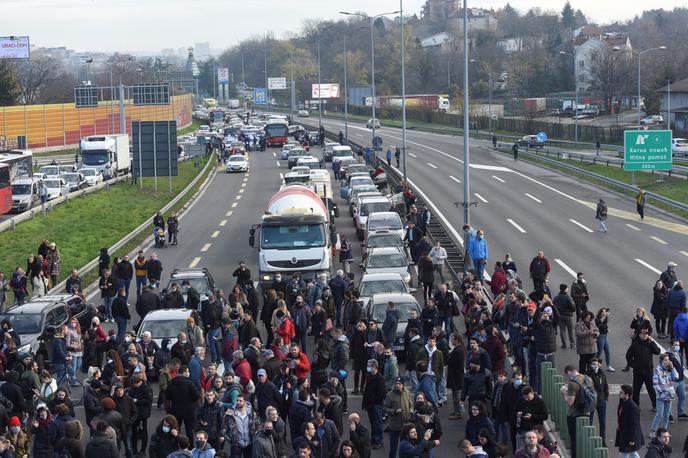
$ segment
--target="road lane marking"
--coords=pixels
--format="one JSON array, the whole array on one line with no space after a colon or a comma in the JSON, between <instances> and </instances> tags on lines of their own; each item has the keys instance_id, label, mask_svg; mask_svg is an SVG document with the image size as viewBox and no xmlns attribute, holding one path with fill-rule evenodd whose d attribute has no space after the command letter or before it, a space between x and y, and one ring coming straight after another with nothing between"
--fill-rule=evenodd
<instances>
[{"instance_id":1,"label":"road lane marking","mask_svg":"<svg viewBox=\"0 0 688 458\"><path fill-rule=\"evenodd\" d=\"M239 190L239 194L243 193L245 190L246 189L242 188Z\"/></svg>"},{"instance_id":2,"label":"road lane marking","mask_svg":"<svg viewBox=\"0 0 688 458\"><path fill-rule=\"evenodd\" d=\"M684 251L680 251L678 252L687 257L688 257L688 252Z\"/></svg>"},{"instance_id":3,"label":"road lane marking","mask_svg":"<svg viewBox=\"0 0 688 458\"><path fill-rule=\"evenodd\" d=\"M244 177L243 181L245 184L248 180L248 177Z\"/></svg>"},{"instance_id":4,"label":"road lane marking","mask_svg":"<svg viewBox=\"0 0 688 458\"><path fill-rule=\"evenodd\" d=\"M235 198L236 200L240 200L242 197L241 193L240 195L239 193ZM242 191L241 189L240 192Z\"/></svg>"},{"instance_id":5,"label":"road lane marking","mask_svg":"<svg viewBox=\"0 0 688 458\"><path fill-rule=\"evenodd\" d=\"M216 231L215 230L211 236L211 238L217 238L219 236L220 232L221 231L217 230Z\"/></svg>"},{"instance_id":6,"label":"road lane marking","mask_svg":"<svg viewBox=\"0 0 688 458\"><path fill-rule=\"evenodd\" d=\"M233 214L233 210L229 210L226 214L227 217L228 215L228 217L232 215Z\"/></svg>"},{"instance_id":7,"label":"road lane marking","mask_svg":"<svg viewBox=\"0 0 688 458\"><path fill-rule=\"evenodd\" d=\"M449 178L453 180L458 183L461 183L461 181L455 177L450 175Z\"/></svg>"},{"instance_id":8,"label":"road lane marking","mask_svg":"<svg viewBox=\"0 0 688 458\"><path fill-rule=\"evenodd\" d=\"M505 183L505 180L502 179L494 175L492 175L492 179L493 178L503 183Z\"/></svg>"},{"instance_id":9,"label":"road lane marking","mask_svg":"<svg viewBox=\"0 0 688 458\"><path fill-rule=\"evenodd\" d=\"M626 226L633 230L637 231L641 231L641 229L631 224L628 224L627 222Z\"/></svg>"},{"instance_id":10,"label":"road lane marking","mask_svg":"<svg viewBox=\"0 0 688 458\"><path fill-rule=\"evenodd\" d=\"M238 202L233 202L235 203L232 203L231 207L234 208L236 208L238 204ZM231 212L227 212L230 213L230 214L227 214L228 217L229 215L230 217Z\"/></svg>"},{"instance_id":11,"label":"road lane marking","mask_svg":"<svg viewBox=\"0 0 688 458\"><path fill-rule=\"evenodd\" d=\"M433 164L428 162L427 165L435 169L438 169L436 168L438 167Z\"/></svg>"},{"instance_id":12,"label":"road lane marking","mask_svg":"<svg viewBox=\"0 0 688 458\"><path fill-rule=\"evenodd\" d=\"M662 272L641 259L637 258L636 257L635 261L654 272L659 275L661 275Z\"/></svg>"},{"instance_id":13,"label":"road lane marking","mask_svg":"<svg viewBox=\"0 0 688 458\"><path fill-rule=\"evenodd\" d=\"M528 193L525 193L526 196L535 201L539 203L541 203L543 202L539 199Z\"/></svg>"},{"instance_id":14,"label":"road lane marking","mask_svg":"<svg viewBox=\"0 0 688 458\"><path fill-rule=\"evenodd\" d=\"M245 188L246 187L246 183L245 182L241 184L241 188Z\"/></svg>"},{"instance_id":15,"label":"road lane marking","mask_svg":"<svg viewBox=\"0 0 688 458\"><path fill-rule=\"evenodd\" d=\"M417 158L417 155L416 155L412 153L408 153L409 155L415 158Z\"/></svg>"},{"instance_id":16,"label":"road lane marking","mask_svg":"<svg viewBox=\"0 0 688 458\"><path fill-rule=\"evenodd\" d=\"M659 243L663 245L667 245L669 243L656 236L650 236L650 238Z\"/></svg>"},{"instance_id":17,"label":"road lane marking","mask_svg":"<svg viewBox=\"0 0 688 458\"><path fill-rule=\"evenodd\" d=\"M508 222L513 225L516 229L522 233L526 233L526 230L525 230L518 224L513 220L511 219L507 219Z\"/></svg>"},{"instance_id":18,"label":"road lane marking","mask_svg":"<svg viewBox=\"0 0 688 458\"><path fill-rule=\"evenodd\" d=\"M207 252L211 246L213 244L211 243L206 243L201 249L200 251L203 252Z\"/></svg>"},{"instance_id":19,"label":"road lane marking","mask_svg":"<svg viewBox=\"0 0 688 458\"><path fill-rule=\"evenodd\" d=\"M569 221L583 229L590 233L591 233L595 232L591 229L573 219L569 219Z\"/></svg>"},{"instance_id":20,"label":"road lane marking","mask_svg":"<svg viewBox=\"0 0 688 458\"><path fill-rule=\"evenodd\" d=\"M194 268L198 265L202 258L203 257L195 257L189 265L189 268Z\"/></svg>"},{"instance_id":21,"label":"road lane marking","mask_svg":"<svg viewBox=\"0 0 688 458\"><path fill-rule=\"evenodd\" d=\"M273 154L273 157L277 157L277 156L275 152L271 153Z\"/></svg>"},{"instance_id":22,"label":"road lane marking","mask_svg":"<svg viewBox=\"0 0 688 458\"><path fill-rule=\"evenodd\" d=\"M575 278L577 278L577 272L575 271L566 264L560 259L555 258L555 262L561 266L568 273Z\"/></svg>"},{"instance_id":23,"label":"road lane marking","mask_svg":"<svg viewBox=\"0 0 688 458\"><path fill-rule=\"evenodd\" d=\"M474 193L475 197L476 197L484 203L488 203L488 201L483 197L479 194L478 193Z\"/></svg>"},{"instance_id":24,"label":"road lane marking","mask_svg":"<svg viewBox=\"0 0 688 458\"><path fill-rule=\"evenodd\" d=\"M278 161L276 161L276 165L279 167L280 166L280 162Z\"/></svg>"},{"instance_id":25,"label":"road lane marking","mask_svg":"<svg viewBox=\"0 0 688 458\"><path fill-rule=\"evenodd\" d=\"M284 176L284 174L282 173L278 174L280 175L280 180L283 180Z\"/></svg>"},{"instance_id":26,"label":"road lane marking","mask_svg":"<svg viewBox=\"0 0 688 458\"><path fill-rule=\"evenodd\" d=\"M221 221L220 220L219 226L223 227L227 224L227 220L225 219Z\"/></svg>"}]
</instances>

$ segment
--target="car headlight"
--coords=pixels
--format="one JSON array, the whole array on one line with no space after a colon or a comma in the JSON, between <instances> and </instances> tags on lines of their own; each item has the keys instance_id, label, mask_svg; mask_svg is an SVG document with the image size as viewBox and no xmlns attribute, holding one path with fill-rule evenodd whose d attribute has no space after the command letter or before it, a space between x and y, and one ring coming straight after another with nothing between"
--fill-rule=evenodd
<instances>
[{"instance_id":1,"label":"car headlight","mask_svg":"<svg viewBox=\"0 0 688 458\"><path fill-rule=\"evenodd\" d=\"M410 283L411 279L411 275L409 273L405 273L403 278L406 283Z\"/></svg>"},{"instance_id":2,"label":"car headlight","mask_svg":"<svg viewBox=\"0 0 688 458\"><path fill-rule=\"evenodd\" d=\"M268 274L265 274L260 278L264 281L268 281L272 280L272 276Z\"/></svg>"},{"instance_id":3,"label":"car headlight","mask_svg":"<svg viewBox=\"0 0 688 458\"><path fill-rule=\"evenodd\" d=\"M25 344L18 349L18 354L25 353L30 353L31 349L31 348L30 344Z\"/></svg>"}]
</instances>

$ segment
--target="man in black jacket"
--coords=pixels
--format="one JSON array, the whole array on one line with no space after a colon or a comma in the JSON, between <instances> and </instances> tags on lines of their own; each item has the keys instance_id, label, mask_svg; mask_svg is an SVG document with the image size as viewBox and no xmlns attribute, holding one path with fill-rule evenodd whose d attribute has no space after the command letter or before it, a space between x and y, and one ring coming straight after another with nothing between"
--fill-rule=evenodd
<instances>
[{"instance_id":1,"label":"man in black jacket","mask_svg":"<svg viewBox=\"0 0 688 458\"><path fill-rule=\"evenodd\" d=\"M656 432L656 435L647 447L647 452L644 458L669 458L672 453L672 447L669 445L671 436L665 428L659 427Z\"/></svg>"},{"instance_id":2,"label":"man in black jacket","mask_svg":"<svg viewBox=\"0 0 688 458\"><path fill-rule=\"evenodd\" d=\"M129 395L134 401L137 411L137 415L135 420L132 425L132 448L135 455L139 454L144 454L147 449L148 441L148 432L147 425L148 419L151 415L151 408L153 400L153 396L151 387L149 383L143 381L139 374L135 374L130 378L131 386L129 391ZM139 441L141 442L141 448L138 447Z\"/></svg>"},{"instance_id":3,"label":"man in black jacket","mask_svg":"<svg viewBox=\"0 0 688 458\"><path fill-rule=\"evenodd\" d=\"M167 221L168 231L168 242L172 245L177 245L178 241L177 240L177 236L179 228L179 224L177 216L173 214L168 217Z\"/></svg>"},{"instance_id":4,"label":"man in black jacket","mask_svg":"<svg viewBox=\"0 0 688 458\"><path fill-rule=\"evenodd\" d=\"M516 439L517 443L516 448L520 448L524 444L525 434L533 429L534 426L543 424L548 417L548 411L544 402L540 397L536 396L533 388L529 386L525 386L522 390L521 395L517 400L515 405L517 430Z\"/></svg>"},{"instance_id":5,"label":"man in black jacket","mask_svg":"<svg viewBox=\"0 0 688 458\"><path fill-rule=\"evenodd\" d=\"M126 331L127 325L131 317L128 309L128 305L126 301L126 291L122 286L119 290L117 295L112 302L112 315L117 325L117 341L121 343L123 341Z\"/></svg>"},{"instance_id":6,"label":"man in black jacket","mask_svg":"<svg viewBox=\"0 0 688 458\"><path fill-rule=\"evenodd\" d=\"M539 315L535 317L532 333L536 350L536 359L535 364L536 368L534 380L530 381L531 385L535 387L538 393L541 392L541 363L546 361L551 362L554 367L555 363L556 341L556 329L557 321L556 310L549 306L546 306Z\"/></svg>"},{"instance_id":7,"label":"man in black jacket","mask_svg":"<svg viewBox=\"0 0 688 458\"><path fill-rule=\"evenodd\" d=\"M202 320L206 336L207 345L210 349L210 353L211 361L218 363L221 361L221 355L222 347L221 342L222 334L221 323L223 308L219 301L216 298L214 294L209 294L208 301L204 306L202 310ZM191 286L187 293L187 308L195 308L190 303L192 296L192 289L197 296L198 292ZM195 305L196 309L200 301L200 296L198 296L198 300Z\"/></svg>"},{"instance_id":8,"label":"man in black jacket","mask_svg":"<svg viewBox=\"0 0 688 458\"><path fill-rule=\"evenodd\" d=\"M383 448L383 431L384 427L383 412L383 403L386 396L386 388L383 376L378 370L378 362L374 358L367 361L367 369L368 375L362 401L362 408L367 411L371 425L371 440L373 449Z\"/></svg>"},{"instance_id":9,"label":"man in black jacket","mask_svg":"<svg viewBox=\"0 0 688 458\"><path fill-rule=\"evenodd\" d=\"M515 370L511 376L511 381L509 381L503 389L501 402L500 403L500 412L506 414L508 422L510 426L510 436L512 447L512 453L515 453L516 449L516 439L517 425L516 404L521 397L522 392L525 387L523 383L523 376L520 370Z\"/></svg>"},{"instance_id":10,"label":"man in black jacket","mask_svg":"<svg viewBox=\"0 0 688 458\"><path fill-rule=\"evenodd\" d=\"M198 310L201 301L200 298L200 293L192 286L188 280L184 280L182 283L182 289L186 291L187 297L185 307L194 310ZM208 300L210 301L210 296Z\"/></svg>"},{"instance_id":11,"label":"man in black jacket","mask_svg":"<svg viewBox=\"0 0 688 458\"><path fill-rule=\"evenodd\" d=\"M461 397L462 402L468 398L469 402L480 401L488 406L492 395L493 383L491 372L487 369L481 368L481 361L477 358L472 358L469 363L470 370L465 374L463 390Z\"/></svg>"},{"instance_id":12,"label":"man in black jacket","mask_svg":"<svg viewBox=\"0 0 688 458\"><path fill-rule=\"evenodd\" d=\"M181 366L178 375L172 379L165 393L166 400L169 401L170 413L175 416L179 423L179 429L184 422L186 436L192 438L196 420L196 414L198 406L198 401L201 397L201 393L193 382L189 377L189 370L187 366Z\"/></svg>"},{"instance_id":13,"label":"man in black jacket","mask_svg":"<svg viewBox=\"0 0 688 458\"><path fill-rule=\"evenodd\" d=\"M257 376L255 386L255 396L258 408L258 413L261 418L265 420L266 408L270 406L277 408L279 408L283 402L283 398L281 394L274 383L268 379L266 370L261 368L257 372Z\"/></svg>"},{"instance_id":14,"label":"man in black jacket","mask_svg":"<svg viewBox=\"0 0 688 458\"><path fill-rule=\"evenodd\" d=\"M578 271L576 281L573 282L571 288L571 296L575 304L576 310L576 321L580 320L581 313L587 310L587 304L589 297L587 289L587 285L583 277L583 273Z\"/></svg>"},{"instance_id":15,"label":"man in black jacket","mask_svg":"<svg viewBox=\"0 0 688 458\"><path fill-rule=\"evenodd\" d=\"M133 278L134 271L132 263L130 262L128 254L125 254L121 261L117 266L117 270L116 274L120 281L120 286L124 288L126 293L125 297L128 301L129 290L131 282Z\"/></svg>"},{"instance_id":16,"label":"man in black jacket","mask_svg":"<svg viewBox=\"0 0 688 458\"><path fill-rule=\"evenodd\" d=\"M94 432L86 446L85 451L85 456L103 458L118 458L120 455L114 442L109 439L106 435L106 431L108 424L102 420L98 420L96 423Z\"/></svg>"},{"instance_id":17,"label":"man in black jacket","mask_svg":"<svg viewBox=\"0 0 688 458\"><path fill-rule=\"evenodd\" d=\"M640 423L640 410L636 403L632 400L633 394L633 388L629 385L625 384L620 386L619 403L617 410L617 428L615 442L615 446L619 448L619 453L630 455L635 452L636 454L644 444L644 439Z\"/></svg>"},{"instance_id":18,"label":"man in black jacket","mask_svg":"<svg viewBox=\"0 0 688 458\"><path fill-rule=\"evenodd\" d=\"M239 342L243 348L247 348L250 344L252 339L260 336L258 329L252 317L252 313L248 310L244 310L244 319L240 327L239 334Z\"/></svg>"},{"instance_id":19,"label":"man in black jacket","mask_svg":"<svg viewBox=\"0 0 688 458\"><path fill-rule=\"evenodd\" d=\"M122 426L123 424L122 438L127 456L133 456L132 439L132 426L138 415L138 410L134 400L126 393L122 384L117 384L115 387L113 399L116 405L116 410L122 415Z\"/></svg>"},{"instance_id":20,"label":"man in black jacket","mask_svg":"<svg viewBox=\"0 0 688 458\"><path fill-rule=\"evenodd\" d=\"M351 413L348 418L350 435L350 439L354 446L360 458L370 458L371 454L371 438L370 433L360 420L360 416L356 413Z\"/></svg>"},{"instance_id":21,"label":"man in black jacket","mask_svg":"<svg viewBox=\"0 0 688 458\"><path fill-rule=\"evenodd\" d=\"M156 289L160 288L160 281L163 269L162 263L158 258L156 253L152 253L148 261L147 268L147 276L150 287Z\"/></svg>"},{"instance_id":22,"label":"man in black jacket","mask_svg":"<svg viewBox=\"0 0 688 458\"><path fill-rule=\"evenodd\" d=\"M409 339L407 345L405 346L406 354L406 364L407 372L411 378L412 386L414 389L418 383L418 377L415 370L418 354L423 347L423 341L420 335L420 332L418 328L411 328L409 332Z\"/></svg>"},{"instance_id":23,"label":"man in black jacket","mask_svg":"<svg viewBox=\"0 0 688 458\"><path fill-rule=\"evenodd\" d=\"M644 383L654 409L656 405L656 394L653 385L653 373L654 369L653 356L660 354L660 349L652 337L648 334L647 329L642 329L639 333L637 338L632 342L627 351L626 356L627 363L633 370L633 400L638 406L641 387Z\"/></svg>"},{"instance_id":24,"label":"man in black jacket","mask_svg":"<svg viewBox=\"0 0 688 458\"><path fill-rule=\"evenodd\" d=\"M558 295L553 298L553 303L558 312L560 336L563 350L567 347L566 343L565 334L568 333L569 344L572 349L575 348L574 325L573 316L576 311L576 307L572 299L567 292L568 286L562 283L560 286L560 291Z\"/></svg>"},{"instance_id":25,"label":"man in black jacket","mask_svg":"<svg viewBox=\"0 0 688 458\"><path fill-rule=\"evenodd\" d=\"M9 417L14 416L23 417L24 412L28 412L24 396L23 396L21 388L18 382L20 377L16 371L10 370L5 375L5 383L0 388L0 393L6 398L12 402L13 406L12 410L8 413Z\"/></svg>"},{"instance_id":26,"label":"man in black jacket","mask_svg":"<svg viewBox=\"0 0 688 458\"><path fill-rule=\"evenodd\" d=\"M138 296L135 307L137 313L140 317L138 328L146 315L150 312L161 308L161 300L159 295L148 286L144 286L141 295Z\"/></svg>"},{"instance_id":27,"label":"man in black jacket","mask_svg":"<svg viewBox=\"0 0 688 458\"><path fill-rule=\"evenodd\" d=\"M607 382L605 374L601 367L601 361L596 358L592 358L590 362L590 366L585 375L589 376L592 380L597 394L597 401L596 410L598 414L600 427L599 426L600 435L603 439L603 443L606 443L606 412L607 402L609 395L609 386ZM590 423L593 425L594 411L590 413Z\"/></svg>"}]
</instances>

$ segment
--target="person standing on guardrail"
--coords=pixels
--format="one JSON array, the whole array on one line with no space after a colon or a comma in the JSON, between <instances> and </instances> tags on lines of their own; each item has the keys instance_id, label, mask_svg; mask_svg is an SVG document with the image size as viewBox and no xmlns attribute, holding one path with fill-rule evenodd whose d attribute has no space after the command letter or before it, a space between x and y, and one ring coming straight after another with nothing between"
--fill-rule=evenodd
<instances>
[{"instance_id":1,"label":"person standing on guardrail","mask_svg":"<svg viewBox=\"0 0 688 458\"><path fill-rule=\"evenodd\" d=\"M644 209L646 202L646 191L642 189L639 189L639 191L636 197L636 205L637 211L642 221L644 218Z\"/></svg>"}]
</instances>

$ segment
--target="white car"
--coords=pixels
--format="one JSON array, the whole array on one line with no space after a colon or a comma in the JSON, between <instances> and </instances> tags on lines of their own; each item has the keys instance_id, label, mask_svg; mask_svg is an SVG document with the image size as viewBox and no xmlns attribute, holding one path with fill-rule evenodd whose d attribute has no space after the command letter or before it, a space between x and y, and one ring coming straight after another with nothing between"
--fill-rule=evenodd
<instances>
[{"instance_id":1,"label":"white car","mask_svg":"<svg viewBox=\"0 0 688 458\"><path fill-rule=\"evenodd\" d=\"M84 177L86 181L89 186L94 186L103 181L103 177L102 173L98 170L93 168L83 168L78 170Z\"/></svg>"},{"instance_id":2,"label":"white car","mask_svg":"<svg viewBox=\"0 0 688 458\"><path fill-rule=\"evenodd\" d=\"M378 119L374 119L370 118L366 123L366 127L369 129L374 129L372 128L379 129L380 129L380 122Z\"/></svg>"},{"instance_id":3,"label":"white car","mask_svg":"<svg viewBox=\"0 0 688 458\"><path fill-rule=\"evenodd\" d=\"M405 230L400 217L398 213L392 211L382 212L378 211L370 214L366 222L365 229L366 233L382 230L395 231L403 241Z\"/></svg>"},{"instance_id":4,"label":"white car","mask_svg":"<svg viewBox=\"0 0 688 458\"><path fill-rule=\"evenodd\" d=\"M309 117L309 112L306 110L298 110L297 115L299 117Z\"/></svg>"},{"instance_id":5,"label":"white car","mask_svg":"<svg viewBox=\"0 0 688 458\"><path fill-rule=\"evenodd\" d=\"M289 158L289 154L290 150L296 147L297 145L288 143L288 144L283 145L280 156L282 160L285 160Z\"/></svg>"},{"instance_id":6,"label":"white car","mask_svg":"<svg viewBox=\"0 0 688 458\"><path fill-rule=\"evenodd\" d=\"M37 174L42 176L44 178L54 178L58 177L61 173L59 165L48 165L42 167L38 170Z\"/></svg>"},{"instance_id":7,"label":"white car","mask_svg":"<svg viewBox=\"0 0 688 458\"><path fill-rule=\"evenodd\" d=\"M688 154L688 140L684 138L673 138L672 141L672 153L677 153L685 155Z\"/></svg>"},{"instance_id":8,"label":"white car","mask_svg":"<svg viewBox=\"0 0 688 458\"><path fill-rule=\"evenodd\" d=\"M179 332L187 330L187 318L193 317L198 324L199 317L197 311L191 309L183 308L181 309L160 309L149 312L144 318L138 330L137 337L137 341L142 338L143 333L147 331L151 333L151 338L160 346L163 339L170 339L170 345L176 343Z\"/></svg>"},{"instance_id":9,"label":"white car","mask_svg":"<svg viewBox=\"0 0 688 458\"><path fill-rule=\"evenodd\" d=\"M302 156L304 157L299 157L297 161L297 166L305 166L309 168L310 169L316 169L320 168L320 160L313 156Z\"/></svg>"},{"instance_id":10,"label":"white car","mask_svg":"<svg viewBox=\"0 0 688 458\"><path fill-rule=\"evenodd\" d=\"M66 183L64 179L60 178L51 178L43 180L43 182L47 189L47 200L52 200L62 196L67 195L70 191L70 186Z\"/></svg>"},{"instance_id":11,"label":"white car","mask_svg":"<svg viewBox=\"0 0 688 458\"><path fill-rule=\"evenodd\" d=\"M395 273L400 275L407 284L411 282L411 275L409 271L410 262L404 249L400 247L381 247L377 248L371 248L368 252L365 262L360 265L366 274L381 273Z\"/></svg>"},{"instance_id":12,"label":"white car","mask_svg":"<svg viewBox=\"0 0 688 458\"><path fill-rule=\"evenodd\" d=\"M663 122L663 117L660 115L651 115L641 119L640 124L645 125L662 124Z\"/></svg>"},{"instance_id":13,"label":"white car","mask_svg":"<svg viewBox=\"0 0 688 458\"><path fill-rule=\"evenodd\" d=\"M239 154L236 154L231 156L227 159L227 163L226 168L228 173L235 172L246 172L249 167L249 163L247 159L243 155Z\"/></svg>"},{"instance_id":14,"label":"white car","mask_svg":"<svg viewBox=\"0 0 688 458\"><path fill-rule=\"evenodd\" d=\"M388 273L366 273L362 276L357 289L360 293L360 300L363 304L367 304L370 297L376 294L383 293L406 293L411 294L415 292L415 288L410 288L399 273Z\"/></svg>"}]
</instances>

